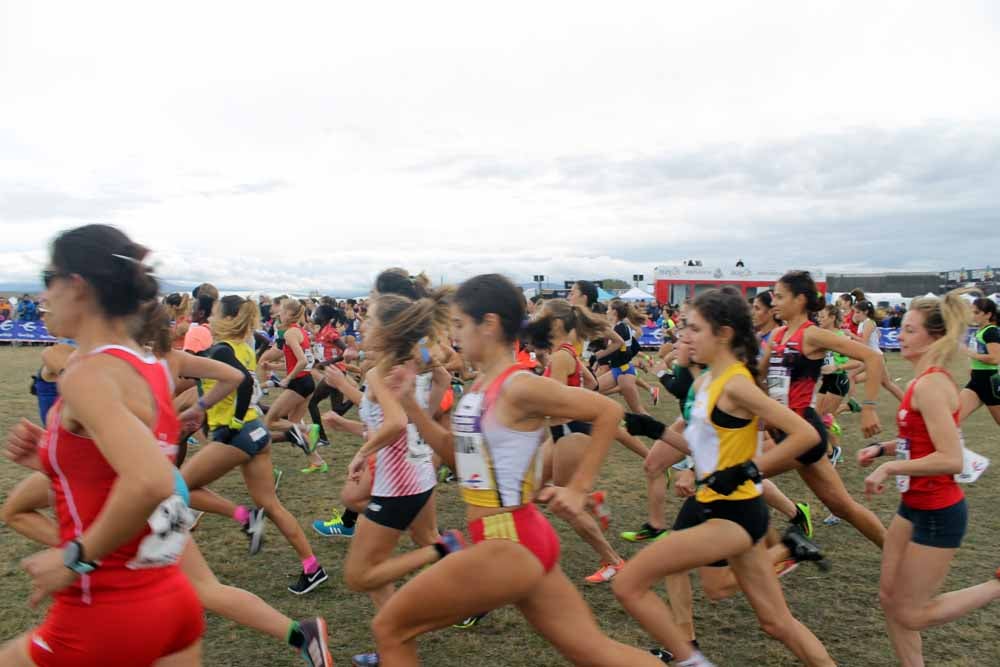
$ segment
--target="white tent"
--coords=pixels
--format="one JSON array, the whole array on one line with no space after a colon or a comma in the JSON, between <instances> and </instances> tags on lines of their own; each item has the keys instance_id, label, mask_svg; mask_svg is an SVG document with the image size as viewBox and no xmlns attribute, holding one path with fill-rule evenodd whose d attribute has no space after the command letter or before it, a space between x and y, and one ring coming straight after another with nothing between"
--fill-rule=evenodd
<instances>
[{"instance_id":1,"label":"white tent","mask_svg":"<svg viewBox=\"0 0 1000 667\"><path fill-rule=\"evenodd\" d=\"M626 301L655 301L656 297L636 287L631 289L616 298Z\"/></svg>"}]
</instances>

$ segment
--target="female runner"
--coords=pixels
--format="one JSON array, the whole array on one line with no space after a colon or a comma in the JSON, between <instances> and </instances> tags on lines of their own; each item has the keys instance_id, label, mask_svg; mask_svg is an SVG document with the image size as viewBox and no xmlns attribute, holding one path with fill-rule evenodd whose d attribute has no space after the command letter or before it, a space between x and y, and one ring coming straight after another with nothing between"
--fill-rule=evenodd
<instances>
[{"instance_id":1,"label":"female runner","mask_svg":"<svg viewBox=\"0 0 1000 667\"><path fill-rule=\"evenodd\" d=\"M579 514L623 412L614 402L596 393L569 387L521 370L514 362L513 345L525 316L520 290L501 275L481 275L464 282L455 295L451 320L464 357L482 370L479 383L463 396L454 414L452 434L424 413L413 395L413 371L397 368L405 410L432 448L458 471L474 546L464 549L455 531L445 534L439 543L392 559L397 577L441 560L402 586L377 615L372 625L383 666L418 665L416 637L478 613L512 603L573 665L663 665L649 653L614 642L601 632L589 608L558 566L559 542L556 534L533 503L540 474L542 445L546 417L592 422L591 445L569 486L544 488L537 496L562 516Z\"/></svg>"},{"instance_id":2,"label":"female runner","mask_svg":"<svg viewBox=\"0 0 1000 667\"><path fill-rule=\"evenodd\" d=\"M165 667L184 667L201 665L202 607L193 588L176 564L187 540L190 513L184 503L184 484L163 452L179 437L179 424L172 406L169 375L163 366L142 357L128 332L128 319L143 302L157 297L157 282L142 261L148 251L113 227L92 224L62 233L53 243L49 268L43 274L49 325L54 334L72 338L78 343L77 358L59 379L60 399L52 409L50 428L37 449L14 455L16 462L44 472L51 480L61 548L49 549L23 561L33 581L31 603L37 604L52 594L55 600L41 626L0 648L0 664L15 667L116 664Z\"/></svg>"},{"instance_id":3,"label":"female runner","mask_svg":"<svg viewBox=\"0 0 1000 667\"><path fill-rule=\"evenodd\" d=\"M1000 375L997 370L1000 366L1000 329L997 325L997 304L989 298L978 298L972 304L972 320L978 331L970 338L966 355L970 358L971 368L970 380L960 394L961 406L960 422L982 405L985 405L996 423L1000 425Z\"/></svg>"},{"instance_id":4,"label":"female runner","mask_svg":"<svg viewBox=\"0 0 1000 667\"><path fill-rule=\"evenodd\" d=\"M702 488L686 502L671 534L639 552L612 585L617 597L629 613L683 665L711 665L679 630L662 600L650 589L660 578L726 559L759 619L762 628L784 644L809 666L833 666L833 662L815 635L790 615L774 567L762 539L768 528L768 514L758 485L764 475L784 469L792 460L819 440L818 434L804 420L760 391L753 377L759 344L752 328L750 310L738 291L726 289L700 294L688 316L688 334L695 359L707 366L709 372L702 377L685 435ZM758 455L757 418L765 418L788 434L782 446Z\"/></svg>"},{"instance_id":5,"label":"female runner","mask_svg":"<svg viewBox=\"0 0 1000 667\"><path fill-rule=\"evenodd\" d=\"M969 522L964 494L953 477L963 469L963 446L958 426L961 402L953 380L943 367L954 353L965 330L966 303L954 291L941 298L915 298L904 319L899 339L901 356L913 365L916 378L910 382L897 415L898 440L868 447L858 453L859 464L866 466L885 453L897 459L880 465L865 480L866 494L883 493L887 479L894 475L902 499L888 530L882 561L880 588L881 601L894 650L903 667L924 667L920 630L948 623L1000 598L1000 568L988 582L957 591L938 595Z\"/></svg>"}]
</instances>

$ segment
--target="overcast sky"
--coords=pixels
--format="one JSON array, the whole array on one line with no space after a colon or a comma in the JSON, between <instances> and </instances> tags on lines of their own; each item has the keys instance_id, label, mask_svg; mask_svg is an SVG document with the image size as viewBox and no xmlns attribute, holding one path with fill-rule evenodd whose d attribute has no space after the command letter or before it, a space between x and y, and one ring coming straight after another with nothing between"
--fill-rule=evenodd
<instances>
[{"instance_id":1,"label":"overcast sky","mask_svg":"<svg viewBox=\"0 0 1000 667\"><path fill-rule=\"evenodd\" d=\"M556 279L623 277L689 257L773 269L808 266L834 270L938 270L1000 264L1000 2L825 2L599 3L333 3L175 2L162 4L93 2L32 3L0 0L0 283L33 279L45 261L46 244L61 229L96 221L118 225L155 251L162 276L178 281L267 290L364 291L379 268L398 265L454 281L484 271L502 271L522 282L538 272Z\"/></svg>"}]
</instances>

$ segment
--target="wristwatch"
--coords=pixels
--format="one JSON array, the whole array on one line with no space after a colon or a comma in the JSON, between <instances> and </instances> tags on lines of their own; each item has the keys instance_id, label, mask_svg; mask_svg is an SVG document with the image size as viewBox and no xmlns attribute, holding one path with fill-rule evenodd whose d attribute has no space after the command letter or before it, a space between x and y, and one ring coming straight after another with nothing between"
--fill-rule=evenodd
<instances>
[{"instance_id":1,"label":"wristwatch","mask_svg":"<svg viewBox=\"0 0 1000 667\"><path fill-rule=\"evenodd\" d=\"M89 562L84 560L83 547L79 541L73 540L66 544L63 549L63 560L65 566L78 574L84 575L92 572L98 568L99 564L95 562Z\"/></svg>"}]
</instances>

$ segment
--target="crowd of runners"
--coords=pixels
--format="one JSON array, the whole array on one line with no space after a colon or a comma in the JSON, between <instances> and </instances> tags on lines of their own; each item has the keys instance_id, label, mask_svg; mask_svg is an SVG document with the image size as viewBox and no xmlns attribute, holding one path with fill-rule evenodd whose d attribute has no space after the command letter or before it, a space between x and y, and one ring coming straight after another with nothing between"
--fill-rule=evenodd
<instances>
[{"instance_id":1,"label":"crowd of runners","mask_svg":"<svg viewBox=\"0 0 1000 667\"><path fill-rule=\"evenodd\" d=\"M0 664L7 667L200 666L205 609L287 644L314 667L332 665L324 618L288 618L274 601L218 581L200 552L195 529L204 512L226 517L256 555L269 522L297 553L299 576L287 591L304 596L325 585L345 596L367 593L377 611L371 622L373 647L353 657L356 667L417 665L421 635L490 622L489 611L511 604L569 662L576 665L710 667L694 626L692 571L710 600L745 594L762 629L810 667L836 665L815 632L797 620L783 596L783 577L805 562L830 567L814 535L812 508L781 491L782 474L797 474L827 510L824 524L847 523L883 553L878 593L894 652L904 667L923 666L921 630L957 619L1000 598L1000 571L983 571L981 585L939 594L969 521L962 486L981 476L987 461L965 447L959 426L982 405L1000 425L1000 339L996 302L957 293L914 299L901 323L900 356L912 366L914 380L899 387L886 370L873 305L859 293L842 295L828 306L808 272L791 271L750 301L733 288L709 291L666 311L663 346L648 352L639 348L645 314L624 301L600 302L595 284L578 281L565 298L526 300L523 291L502 275L486 273L438 290L402 268L379 273L366 300L244 299L203 283L189 295L161 296L144 248L113 227L90 225L62 233L52 244L40 303L47 329L64 341L44 349L33 387L39 414L24 416L6 437L5 455L27 471L1 508L7 527L48 548L24 561L33 605L52 597L44 622L0 648ZM614 488L598 488L603 460L616 442L632 453L647 492L646 521L619 537L645 546L626 562L608 535ZM271 462L273 445L302 451L301 473L332 480L315 516L295 518L280 501L281 472ZM655 648L628 646L605 635L577 587L609 585L620 604L656 643ZM837 466L870 466L865 493L899 492L899 510L887 526L846 488ZM551 521L564 522L593 551L594 573L575 583L560 568L560 542ZM358 445L339 490L323 453L334 432L349 434ZM437 523L436 487L457 483L468 523L460 530ZM350 539L341 582L327 579L319 540ZM242 505L210 489L213 483L238 468L252 504ZM667 424L649 414L662 394L677 399L681 416ZM960 352L970 361L971 380L958 388L945 366ZM875 442L846 458L840 435L851 427ZM876 408L888 403L897 413L895 426L880 423ZM404 532L416 548L398 551ZM684 499L670 518L671 494ZM665 578L666 599L652 590Z\"/></svg>"}]
</instances>

